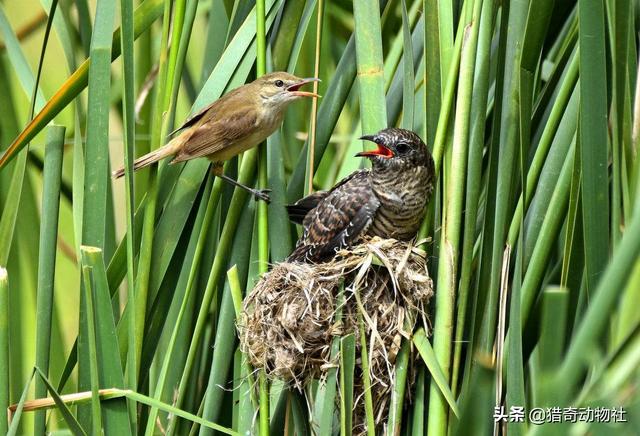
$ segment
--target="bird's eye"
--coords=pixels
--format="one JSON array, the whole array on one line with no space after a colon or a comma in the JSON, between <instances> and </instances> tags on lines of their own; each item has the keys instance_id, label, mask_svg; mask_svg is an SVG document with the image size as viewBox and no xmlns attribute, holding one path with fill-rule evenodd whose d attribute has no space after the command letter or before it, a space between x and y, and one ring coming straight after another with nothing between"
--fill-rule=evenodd
<instances>
[{"instance_id":1,"label":"bird's eye","mask_svg":"<svg viewBox=\"0 0 640 436\"><path fill-rule=\"evenodd\" d=\"M278 87L282 87L284 84L285 83L281 80L276 80L275 82L275 86Z\"/></svg>"},{"instance_id":2,"label":"bird's eye","mask_svg":"<svg viewBox=\"0 0 640 436\"><path fill-rule=\"evenodd\" d=\"M396 145L396 149L398 153L404 153L408 151L409 149L409 145L406 143L402 142Z\"/></svg>"}]
</instances>

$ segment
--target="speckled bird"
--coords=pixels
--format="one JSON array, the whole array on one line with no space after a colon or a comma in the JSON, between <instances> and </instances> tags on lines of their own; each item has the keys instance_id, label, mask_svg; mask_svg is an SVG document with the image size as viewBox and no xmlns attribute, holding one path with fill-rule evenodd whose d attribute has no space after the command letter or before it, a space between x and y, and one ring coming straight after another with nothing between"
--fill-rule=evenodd
<instances>
[{"instance_id":1,"label":"speckled bird","mask_svg":"<svg viewBox=\"0 0 640 436\"><path fill-rule=\"evenodd\" d=\"M165 145L135 160L134 170L148 166L164 158L172 156L171 164L202 157L206 157L213 162L213 172L217 176L252 193L257 198L268 201L266 192L249 188L222 174L222 164L227 160L259 144L269 136L282 124L286 109L292 102L303 97L319 97L316 93L299 90L303 85L319 80L315 78L300 78L285 72L275 72L263 76L254 81L233 90L200 111L190 118L180 127L169 135L177 135ZM124 167L113 172L113 177L118 178L124 176Z\"/></svg>"},{"instance_id":2,"label":"speckled bird","mask_svg":"<svg viewBox=\"0 0 640 436\"><path fill-rule=\"evenodd\" d=\"M343 179L329 191L319 191L303 198L288 208L290 219L303 225L304 231L288 261L316 263L330 260L338 250L357 244L363 236L376 236L408 241L416 235L434 186L435 172L433 159L425 144L417 134L406 129L387 128L374 135L365 135L361 139L374 142L377 146L376 150L362 152L355 155L370 158L373 168L359 170Z\"/></svg>"}]
</instances>

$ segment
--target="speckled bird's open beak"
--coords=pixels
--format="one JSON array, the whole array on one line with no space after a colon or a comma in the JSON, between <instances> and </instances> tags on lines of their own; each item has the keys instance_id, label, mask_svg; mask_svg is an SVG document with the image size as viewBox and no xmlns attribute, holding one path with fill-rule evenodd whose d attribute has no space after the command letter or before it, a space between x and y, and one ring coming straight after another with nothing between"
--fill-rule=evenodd
<instances>
[{"instance_id":1,"label":"speckled bird's open beak","mask_svg":"<svg viewBox=\"0 0 640 436\"><path fill-rule=\"evenodd\" d=\"M376 142L374 135L365 135L359 138L359 139L368 141L375 142L378 147L376 150L366 151L360 152L355 155L357 157L366 157L379 156L385 158L390 158L394 157L393 151L387 147L381 144Z\"/></svg>"}]
</instances>

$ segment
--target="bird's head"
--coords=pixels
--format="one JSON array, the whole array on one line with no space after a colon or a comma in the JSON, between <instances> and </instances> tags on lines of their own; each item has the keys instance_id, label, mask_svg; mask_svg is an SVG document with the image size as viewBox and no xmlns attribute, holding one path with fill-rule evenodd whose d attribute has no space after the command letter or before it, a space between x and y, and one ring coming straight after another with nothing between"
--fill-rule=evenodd
<instances>
[{"instance_id":1,"label":"bird's head","mask_svg":"<svg viewBox=\"0 0 640 436\"><path fill-rule=\"evenodd\" d=\"M393 128L382 129L378 134L362 136L360 139L373 142L379 147L375 150L360 152L355 156L366 157L372 161L374 168L388 168L399 169L406 167L429 166L433 160L425 144L418 135L411 131L405 129Z\"/></svg>"},{"instance_id":2,"label":"bird's head","mask_svg":"<svg viewBox=\"0 0 640 436\"><path fill-rule=\"evenodd\" d=\"M284 107L295 100L304 97L321 97L313 92L303 91L299 89L306 84L320 80L316 78L299 78L286 72L274 72L261 77L254 82L258 89L258 93L263 102L267 105L273 107Z\"/></svg>"}]
</instances>

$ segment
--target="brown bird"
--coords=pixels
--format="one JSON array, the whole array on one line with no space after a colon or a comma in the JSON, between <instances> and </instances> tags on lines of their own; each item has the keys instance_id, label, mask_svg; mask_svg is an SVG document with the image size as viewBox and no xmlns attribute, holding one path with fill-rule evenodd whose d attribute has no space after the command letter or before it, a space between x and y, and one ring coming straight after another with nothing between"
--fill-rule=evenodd
<instances>
[{"instance_id":1,"label":"brown bird","mask_svg":"<svg viewBox=\"0 0 640 436\"><path fill-rule=\"evenodd\" d=\"M249 188L222 174L222 166L223 162L259 144L274 132L282 123L286 109L290 103L302 97L319 97L317 94L299 90L304 84L319 80L315 78L300 78L285 72L275 72L263 76L252 82L231 91L190 118L180 127L169 135L180 133L165 145L135 160L134 170L145 167L166 157L173 156L172 164L202 157L206 157L213 162L213 170L214 174L237 186L247 190L258 198L269 201L266 192ZM124 167L113 172L113 177L118 178L124 176Z\"/></svg>"},{"instance_id":2,"label":"brown bird","mask_svg":"<svg viewBox=\"0 0 640 436\"><path fill-rule=\"evenodd\" d=\"M290 219L303 225L304 230L294 250L287 260L294 262L320 262L328 260L339 250L355 244L364 236L375 236L405 240L413 238L419 229L426 205L433 190L435 178L434 162L426 146L419 136L407 129L387 128L374 135L364 136L360 139L376 142L377 150L358 153L357 156L368 157L372 163L371 170L365 169L356 171L342 180L329 191L318 191L287 207Z\"/></svg>"}]
</instances>

